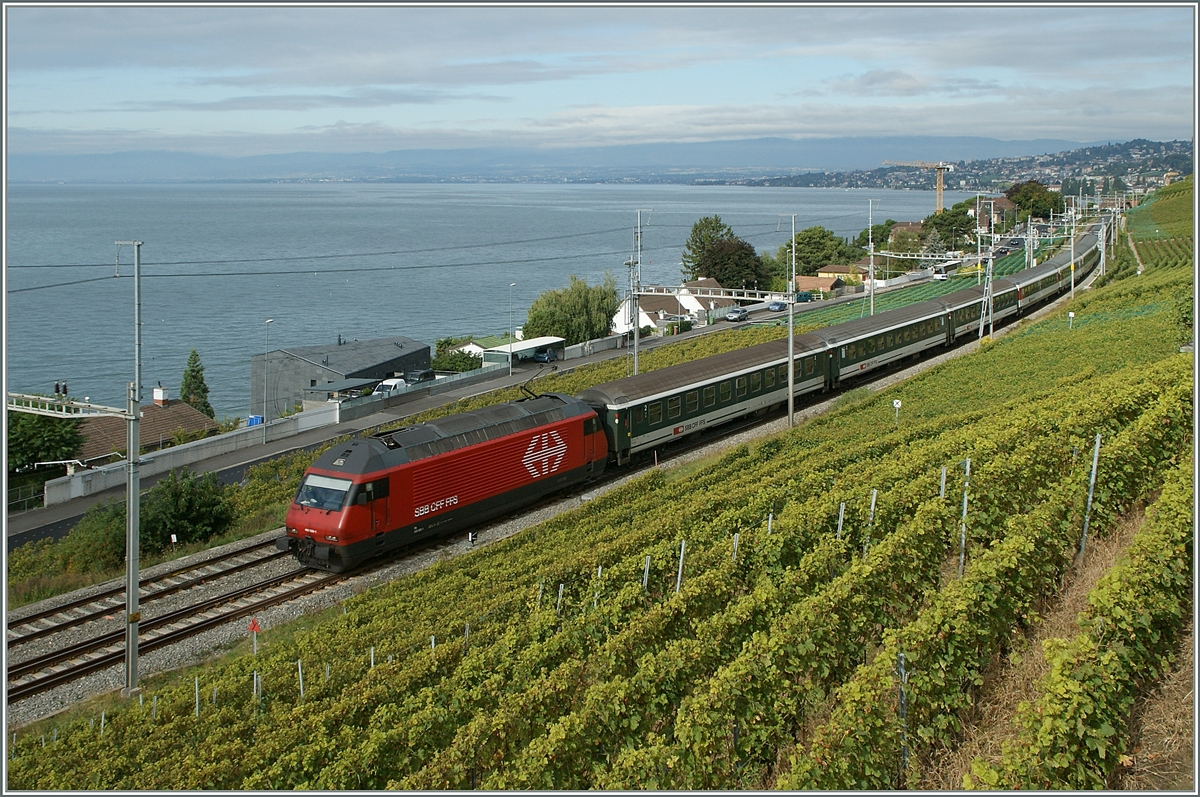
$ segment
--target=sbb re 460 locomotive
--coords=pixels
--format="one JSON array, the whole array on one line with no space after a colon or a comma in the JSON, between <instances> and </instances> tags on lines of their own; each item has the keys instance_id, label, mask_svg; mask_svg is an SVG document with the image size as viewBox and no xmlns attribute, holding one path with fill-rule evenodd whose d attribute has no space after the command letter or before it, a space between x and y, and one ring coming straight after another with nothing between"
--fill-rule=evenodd
<instances>
[{"instance_id":1,"label":"sbb re 460 locomotive","mask_svg":"<svg viewBox=\"0 0 1200 797\"><path fill-rule=\"evenodd\" d=\"M564 394L548 393L346 442L327 450L308 469L286 516L286 535L276 543L281 550L290 550L302 564L341 573L364 561L427 538L452 534L470 528L550 493L601 474L610 448L595 411L581 400Z\"/></svg>"}]
</instances>

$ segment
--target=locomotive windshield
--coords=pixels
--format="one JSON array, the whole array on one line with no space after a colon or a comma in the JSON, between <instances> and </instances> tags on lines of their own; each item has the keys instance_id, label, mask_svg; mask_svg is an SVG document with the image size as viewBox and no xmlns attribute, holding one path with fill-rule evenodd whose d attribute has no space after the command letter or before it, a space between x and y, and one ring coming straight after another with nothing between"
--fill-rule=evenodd
<instances>
[{"instance_id":1,"label":"locomotive windshield","mask_svg":"<svg viewBox=\"0 0 1200 797\"><path fill-rule=\"evenodd\" d=\"M341 509L347 494L352 484L350 480L333 478L314 474L307 474L302 482L296 497L295 502L302 505L330 511Z\"/></svg>"}]
</instances>

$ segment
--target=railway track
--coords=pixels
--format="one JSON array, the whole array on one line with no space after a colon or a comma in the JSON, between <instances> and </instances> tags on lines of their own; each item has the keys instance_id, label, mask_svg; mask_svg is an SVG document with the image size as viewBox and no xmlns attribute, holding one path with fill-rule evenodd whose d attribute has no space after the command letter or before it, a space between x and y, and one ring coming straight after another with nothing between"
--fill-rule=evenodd
<instances>
[{"instance_id":1,"label":"railway track","mask_svg":"<svg viewBox=\"0 0 1200 797\"><path fill-rule=\"evenodd\" d=\"M210 629L330 586L354 574L333 574L298 568L289 572L256 582L142 622L139 626L138 655L172 644ZM125 658L125 632L124 628L96 636L7 667L9 704L28 696L124 662Z\"/></svg>"},{"instance_id":2,"label":"railway track","mask_svg":"<svg viewBox=\"0 0 1200 797\"><path fill-rule=\"evenodd\" d=\"M273 539L244 548L216 556L201 562L143 579L139 582L139 605L143 605L263 564L280 558L287 554L275 550ZM114 613L124 611L126 588L122 585L8 622L6 644L9 653L19 645L92 622L111 618Z\"/></svg>"}]
</instances>

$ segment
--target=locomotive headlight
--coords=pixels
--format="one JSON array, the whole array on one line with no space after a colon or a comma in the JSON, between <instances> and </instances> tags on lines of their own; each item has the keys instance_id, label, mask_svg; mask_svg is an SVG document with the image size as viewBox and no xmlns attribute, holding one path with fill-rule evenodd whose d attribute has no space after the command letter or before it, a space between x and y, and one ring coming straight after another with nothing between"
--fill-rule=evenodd
<instances>
[{"instance_id":1,"label":"locomotive headlight","mask_svg":"<svg viewBox=\"0 0 1200 797\"><path fill-rule=\"evenodd\" d=\"M325 535L325 539L329 541L337 541L339 537L332 535Z\"/></svg>"}]
</instances>

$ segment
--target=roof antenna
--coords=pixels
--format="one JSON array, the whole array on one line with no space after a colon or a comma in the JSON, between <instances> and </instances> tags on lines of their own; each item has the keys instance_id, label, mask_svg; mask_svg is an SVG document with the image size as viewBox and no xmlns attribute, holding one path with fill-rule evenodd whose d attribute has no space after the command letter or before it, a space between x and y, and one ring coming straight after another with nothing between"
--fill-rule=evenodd
<instances>
[{"instance_id":1,"label":"roof antenna","mask_svg":"<svg viewBox=\"0 0 1200 797\"><path fill-rule=\"evenodd\" d=\"M535 379L539 378L546 369L542 368L524 383L520 385L520 389L530 398L538 398L542 395L532 392L528 387ZM552 373L558 370L556 365L554 366L550 366L550 372Z\"/></svg>"}]
</instances>

